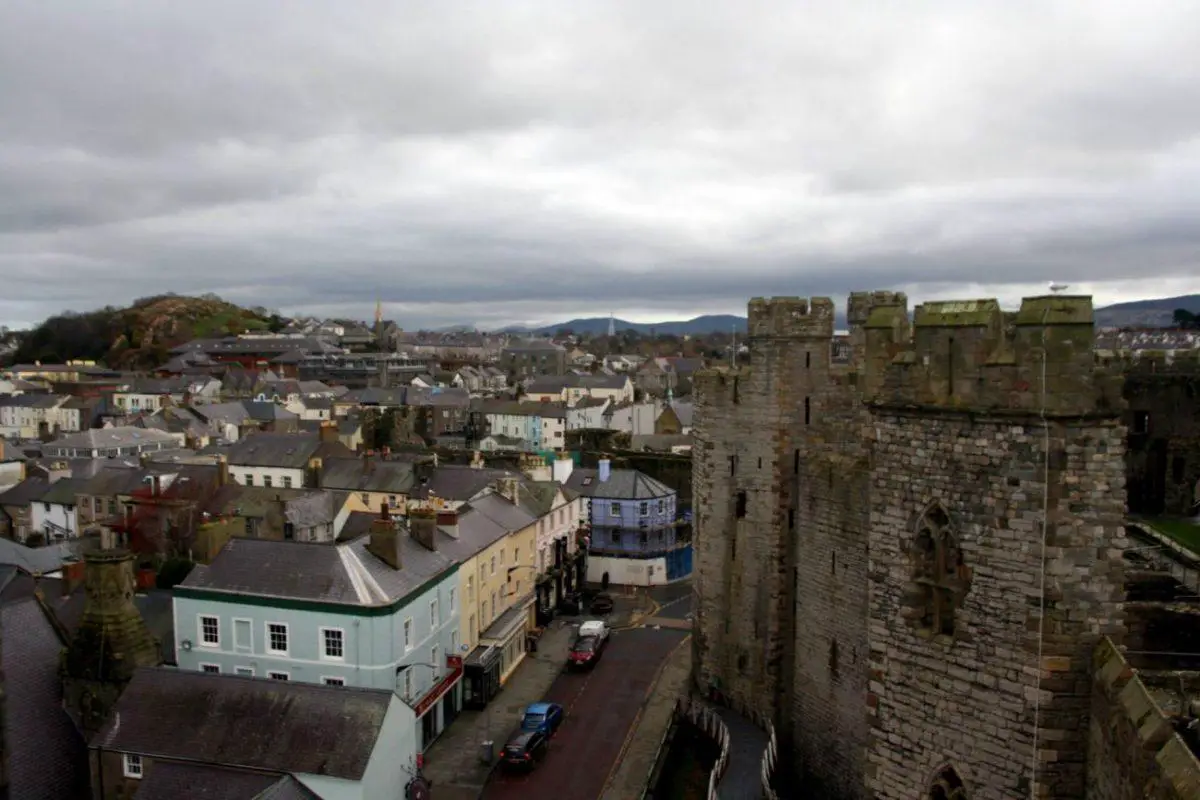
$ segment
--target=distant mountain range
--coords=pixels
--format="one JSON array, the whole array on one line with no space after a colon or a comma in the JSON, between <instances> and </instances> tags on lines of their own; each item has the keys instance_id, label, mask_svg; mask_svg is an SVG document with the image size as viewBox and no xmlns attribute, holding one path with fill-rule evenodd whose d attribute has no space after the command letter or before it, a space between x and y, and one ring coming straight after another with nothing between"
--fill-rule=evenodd
<instances>
[{"instance_id":1,"label":"distant mountain range","mask_svg":"<svg viewBox=\"0 0 1200 800\"><path fill-rule=\"evenodd\" d=\"M741 336L747 331L747 319L741 316L729 315L704 315L689 320L648 323L637 323L619 319L611 320L618 335L623 331L632 330L641 335L649 335L652 331L657 334L681 336L700 336L715 333L728 333L736 329ZM538 327L512 326L506 328L501 332L552 335L564 330L580 335L603 335L607 333L610 323L610 317L595 317L575 319Z\"/></svg>"},{"instance_id":2,"label":"distant mountain range","mask_svg":"<svg viewBox=\"0 0 1200 800\"><path fill-rule=\"evenodd\" d=\"M1097 327L1172 327L1174 310L1183 309L1193 313L1200 313L1200 293L1175 297L1133 301L1106 306L1095 310L1095 322Z\"/></svg>"}]
</instances>

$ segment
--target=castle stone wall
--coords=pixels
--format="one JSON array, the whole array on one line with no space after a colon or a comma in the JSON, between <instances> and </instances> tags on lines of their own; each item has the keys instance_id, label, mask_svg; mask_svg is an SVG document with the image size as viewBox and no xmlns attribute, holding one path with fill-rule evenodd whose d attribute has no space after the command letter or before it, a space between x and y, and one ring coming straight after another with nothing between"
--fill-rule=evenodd
<instances>
[{"instance_id":1,"label":"castle stone wall","mask_svg":"<svg viewBox=\"0 0 1200 800\"><path fill-rule=\"evenodd\" d=\"M1018 315L1004 315L992 301L918 307L910 342L887 326L868 331L866 359L871 370L869 401L876 431L871 492L870 705L874 717L867 778L877 798L912 798L926 792L932 777L949 764L974 798L1030 797L1067 798L1083 796L1087 749L1086 723L1091 707L1090 670L1092 649L1100 636L1122 634L1124 478L1124 428L1119 424L1120 402L1109 374L1094 367L1090 303L1088 298L1027 299ZM951 562L939 566L938 585L953 589L953 603L941 606L922 578L919 534L931 519L952 535ZM949 623L929 624L931 603Z\"/></svg>"}]
</instances>

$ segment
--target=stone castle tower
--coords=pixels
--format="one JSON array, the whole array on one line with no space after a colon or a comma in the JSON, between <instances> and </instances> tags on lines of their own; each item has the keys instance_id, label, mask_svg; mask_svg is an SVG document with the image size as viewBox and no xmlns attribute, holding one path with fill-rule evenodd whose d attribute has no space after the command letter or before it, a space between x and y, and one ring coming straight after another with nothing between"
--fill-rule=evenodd
<instances>
[{"instance_id":1,"label":"stone castle tower","mask_svg":"<svg viewBox=\"0 0 1200 800\"><path fill-rule=\"evenodd\" d=\"M133 555L126 551L110 549L85 555L85 599L82 619L70 643L63 653L62 668L64 704L79 728L88 739L108 720L109 713L137 668L161 664L159 644L150 632L133 601L134 588Z\"/></svg>"},{"instance_id":2,"label":"stone castle tower","mask_svg":"<svg viewBox=\"0 0 1200 800\"><path fill-rule=\"evenodd\" d=\"M1018 313L1004 313L994 301L924 304L911 324L904 294L880 292L852 294L848 306L849 340L834 338L832 303L826 299L754 299L749 306L750 366L708 371L695 378L696 618L694 663L698 685L771 717L793 752L808 796L912 798L969 787L972 797L1082 797L1091 649L1100 634L1119 635L1124 471L1119 382L1093 366L1091 299L1059 296L1027 300Z\"/></svg>"}]
</instances>

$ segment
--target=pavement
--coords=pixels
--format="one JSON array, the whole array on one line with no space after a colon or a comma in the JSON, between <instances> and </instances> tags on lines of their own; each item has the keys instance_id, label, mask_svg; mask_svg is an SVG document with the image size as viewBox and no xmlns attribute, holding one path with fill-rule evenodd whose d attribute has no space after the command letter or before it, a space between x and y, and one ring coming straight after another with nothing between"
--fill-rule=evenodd
<instances>
[{"instance_id":1,"label":"pavement","mask_svg":"<svg viewBox=\"0 0 1200 800\"><path fill-rule=\"evenodd\" d=\"M584 676L562 674L566 656L580 621L594 617L585 615L580 617L559 617L552 621L539 642L537 653L529 653L485 711L464 710L426 752L422 775L432 783L432 800L478 800L494 769L480 758L482 742L492 740L497 755L510 734L518 727L524 709L528 704L545 700L562 702L554 697L571 694L569 685L552 691L559 679L580 678ZM614 634L638 626L658 605L645 590L631 593L614 586L614 610L606 618ZM618 661L611 655L619 649L611 646L600 664ZM652 678L656 665L645 671Z\"/></svg>"},{"instance_id":2,"label":"pavement","mask_svg":"<svg viewBox=\"0 0 1200 800\"><path fill-rule=\"evenodd\" d=\"M729 762L717 788L720 800L760 800L762 796L761 762L769 740L767 733L744 717L725 707L713 706L714 710L726 725L730 735Z\"/></svg>"},{"instance_id":3,"label":"pavement","mask_svg":"<svg viewBox=\"0 0 1200 800\"><path fill-rule=\"evenodd\" d=\"M682 631L638 627L615 630L601 661L590 672L561 674L544 697L566 707L566 719L553 740L545 760L528 774L513 774L497 769L483 793L484 800L529 800L533 798L553 798L557 800L598 800L610 782L615 782L639 732L639 720L654 703L650 703L661 668L689 637ZM629 799L640 795L640 788L633 794L616 795ZM645 743L638 748L639 759L644 759ZM647 764L641 777L643 785L651 765Z\"/></svg>"}]
</instances>

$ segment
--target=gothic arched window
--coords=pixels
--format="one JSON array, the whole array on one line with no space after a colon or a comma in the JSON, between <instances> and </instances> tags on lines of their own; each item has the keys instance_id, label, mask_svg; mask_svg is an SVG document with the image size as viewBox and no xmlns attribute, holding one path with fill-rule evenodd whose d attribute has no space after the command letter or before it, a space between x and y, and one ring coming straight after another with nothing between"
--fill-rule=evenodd
<instances>
[{"instance_id":1,"label":"gothic arched window","mask_svg":"<svg viewBox=\"0 0 1200 800\"><path fill-rule=\"evenodd\" d=\"M966 594L969 584L970 573L964 563L963 554L947 513L941 506L934 504L922 515L917 524L912 550L916 591L913 600L916 606L915 618L919 627L936 635L955 635L955 613Z\"/></svg>"},{"instance_id":2,"label":"gothic arched window","mask_svg":"<svg viewBox=\"0 0 1200 800\"><path fill-rule=\"evenodd\" d=\"M964 784L952 767L948 766L940 770L935 776L928 793L929 800L967 800L968 796Z\"/></svg>"}]
</instances>

